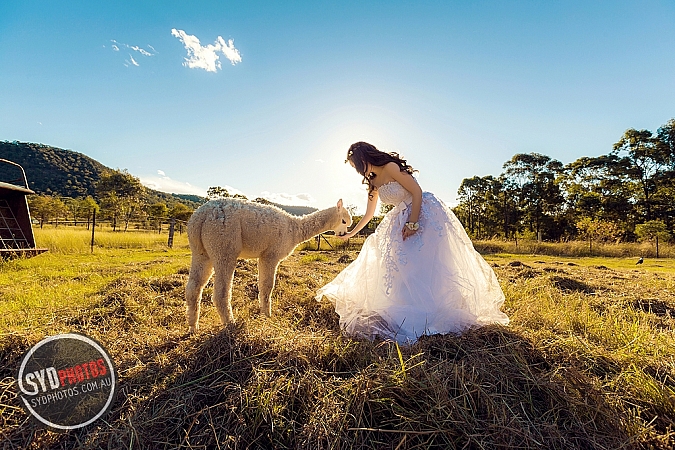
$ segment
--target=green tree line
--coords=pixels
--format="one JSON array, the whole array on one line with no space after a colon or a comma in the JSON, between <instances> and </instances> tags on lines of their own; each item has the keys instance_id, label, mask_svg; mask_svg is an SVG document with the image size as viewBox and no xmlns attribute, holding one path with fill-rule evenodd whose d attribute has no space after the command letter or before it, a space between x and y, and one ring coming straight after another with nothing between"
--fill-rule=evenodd
<instances>
[{"instance_id":1,"label":"green tree line","mask_svg":"<svg viewBox=\"0 0 675 450\"><path fill-rule=\"evenodd\" d=\"M95 184L95 196L82 196L73 198L56 195L38 194L29 196L28 200L32 218L42 227L48 222L57 226L65 221L76 225L81 224L89 227L96 212L97 221L109 221L113 229L126 231L131 223L147 228L153 228L161 231L162 224L171 219L186 222L197 207L206 200L231 197L247 200L246 196L239 194L230 194L226 189L219 186L211 187L207 190L207 199L195 196L172 196L158 197L156 191L145 188L138 178L123 170L105 169ZM314 212L315 208L300 206L287 206L274 203L262 198L257 198L252 201L281 207L291 214L302 215Z\"/></svg>"},{"instance_id":2,"label":"green tree line","mask_svg":"<svg viewBox=\"0 0 675 450\"><path fill-rule=\"evenodd\" d=\"M89 226L96 212L96 220L105 220L111 223L113 230L127 230L131 222L141 223L145 226L160 227L163 222L169 219L187 221L194 209L176 200L168 204L157 200L141 183L139 179L130 174L125 170L113 170L109 169L102 172L95 186L95 197L90 195L72 198L55 195L39 194L29 196L28 199L31 215L41 228L46 223L54 223L57 227L60 222L67 221L76 225L80 223Z\"/></svg>"},{"instance_id":3,"label":"green tree line","mask_svg":"<svg viewBox=\"0 0 675 450\"><path fill-rule=\"evenodd\" d=\"M546 155L537 153L517 154L503 164L503 172L498 176L475 176L463 180L458 191L459 203L453 210L472 237L515 239L519 237L529 237L547 240L585 239L590 241L633 241L637 239L657 239L666 240L672 237L675 225L675 119L671 119L654 133L648 130L627 129L608 154L595 157L583 157L566 165Z\"/></svg>"}]
</instances>

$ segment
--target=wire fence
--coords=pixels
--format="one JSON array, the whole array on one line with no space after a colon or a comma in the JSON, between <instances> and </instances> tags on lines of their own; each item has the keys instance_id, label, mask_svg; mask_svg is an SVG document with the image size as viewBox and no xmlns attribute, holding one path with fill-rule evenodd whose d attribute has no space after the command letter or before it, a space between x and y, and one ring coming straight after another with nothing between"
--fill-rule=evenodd
<instances>
[{"instance_id":1,"label":"wire fence","mask_svg":"<svg viewBox=\"0 0 675 450\"><path fill-rule=\"evenodd\" d=\"M167 236L164 241L169 248L173 248L175 236L179 236L187 232L187 221L163 217L149 217L144 220L114 223L114 221L108 218L100 220L94 214L88 221L76 220L53 220L40 224L33 220L33 228L57 230L77 230L90 232L89 245L91 253L97 246L97 234L105 233L108 240L111 232L121 235L128 233L154 233ZM368 236L375 230L367 228L355 236L345 241L339 238L332 232L322 233L298 245L298 250L309 251L334 251L359 250Z\"/></svg>"},{"instance_id":2,"label":"wire fence","mask_svg":"<svg viewBox=\"0 0 675 450\"><path fill-rule=\"evenodd\" d=\"M92 253L94 251L96 239L96 233L104 231L125 232L155 232L159 234L167 233L167 246L172 249L173 245L175 232L181 234L187 231L187 221L172 218L147 216L143 220L129 221L123 221L106 218L102 220L98 219L95 212L86 220L71 220L53 219L49 221L41 222L33 220L33 226L41 228L48 227L58 228L61 227L68 228L72 227L77 228L81 227L91 232L90 248Z\"/></svg>"}]
</instances>

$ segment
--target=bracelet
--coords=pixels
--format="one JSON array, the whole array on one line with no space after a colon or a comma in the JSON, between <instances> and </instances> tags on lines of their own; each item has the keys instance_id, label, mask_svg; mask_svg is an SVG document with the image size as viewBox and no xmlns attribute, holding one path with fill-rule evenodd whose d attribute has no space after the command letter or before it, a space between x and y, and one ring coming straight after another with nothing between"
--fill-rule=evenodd
<instances>
[{"instance_id":1,"label":"bracelet","mask_svg":"<svg viewBox=\"0 0 675 450\"><path fill-rule=\"evenodd\" d=\"M417 231L419 228L419 222L406 222L405 225L410 231Z\"/></svg>"}]
</instances>

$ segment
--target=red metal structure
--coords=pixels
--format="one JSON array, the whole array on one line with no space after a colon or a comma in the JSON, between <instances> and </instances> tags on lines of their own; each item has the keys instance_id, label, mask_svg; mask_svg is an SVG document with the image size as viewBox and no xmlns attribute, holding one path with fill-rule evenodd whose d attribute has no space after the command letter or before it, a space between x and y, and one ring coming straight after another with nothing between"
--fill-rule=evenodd
<instances>
[{"instance_id":1,"label":"red metal structure","mask_svg":"<svg viewBox=\"0 0 675 450\"><path fill-rule=\"evenodd\" d=\"M24 170L20 165L4 159L0 159L0 163L12 165L19 169L16 174L20 173L20 178L4 181L0 180L0 256L4 259L21 256L26 257L34 256L47 251L47 248L36 248L26 195L35 193L29 189Z\"/></svg>"}]
</instances>

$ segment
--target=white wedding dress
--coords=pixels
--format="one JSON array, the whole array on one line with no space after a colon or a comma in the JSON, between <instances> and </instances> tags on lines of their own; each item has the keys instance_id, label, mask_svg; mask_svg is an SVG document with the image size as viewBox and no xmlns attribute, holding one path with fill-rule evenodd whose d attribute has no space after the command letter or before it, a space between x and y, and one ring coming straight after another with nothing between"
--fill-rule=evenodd
<instances>
[{"instance_id":1,"label":"white wedding dress","mask_svg":"<svg viewBox=\"0 0 675 450\"><path fill-rule=\"evenodd\" d=\"M410 213L412 195L397 182L389 182L378 189L380 199L384 204L396 205L384 218L373 234L367 238L357 258L332 281L317 291L316 299L320 301L324 296L333 303L340 318L340 325L348 334L372 339L378 336L385 339L393 339L401 343L415 342L420 335L438 333L461 332L471 327L489 324L508 324L509 319L500 309L504 301L504 296L493 270L474 248L463 227L452 211L431 193L424 192L419 222L421 226L414 235L404 241L401 233Z\"/></svg>"}]
</instances>

